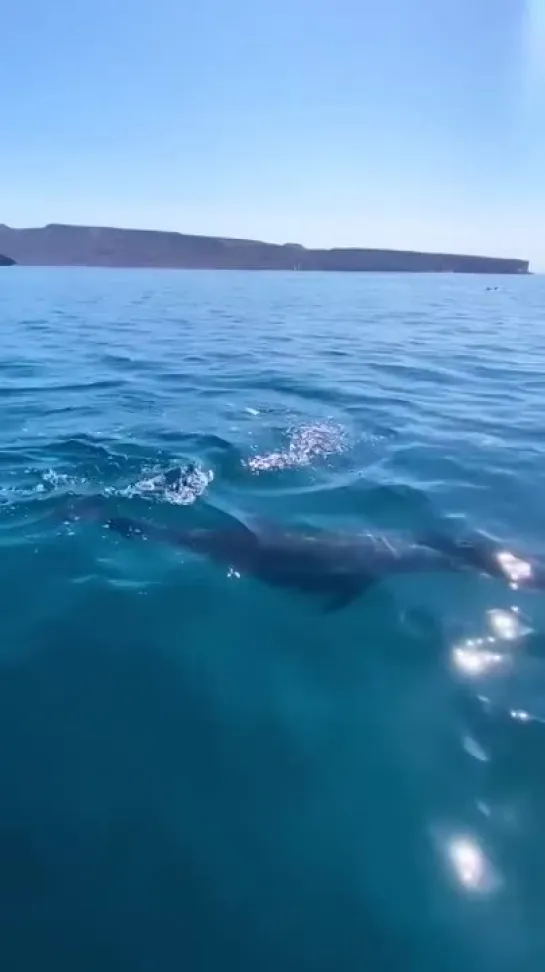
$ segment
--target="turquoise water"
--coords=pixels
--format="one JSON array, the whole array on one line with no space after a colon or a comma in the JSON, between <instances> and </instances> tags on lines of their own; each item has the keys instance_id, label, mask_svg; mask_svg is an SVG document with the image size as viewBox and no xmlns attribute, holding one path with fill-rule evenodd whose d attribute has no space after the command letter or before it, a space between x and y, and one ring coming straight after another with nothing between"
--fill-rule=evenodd
<instances>
[{"instance_id":1,"label":"turquoise water","mask_svg":"<svg viewBox=\"0 0 545 972\"><path fill-rule=\"evenodd\" d=\"M516 592L480 575L402 576L376 586L342 612L325 612L319 599L267 586L184 552L122 538L90 522L65 523L50 514L69 495L101 495L114 511L164 524L191 525L247 516L335 529L418 530L449 516L503 538L508 546L545 556L544 279L13 269L0 274L0 963L8 970L298 970L542 970L545 953L545 595ZM181 492L170 487L164 472L186 462L195 466Z\"/></svg>"}]
</instances>

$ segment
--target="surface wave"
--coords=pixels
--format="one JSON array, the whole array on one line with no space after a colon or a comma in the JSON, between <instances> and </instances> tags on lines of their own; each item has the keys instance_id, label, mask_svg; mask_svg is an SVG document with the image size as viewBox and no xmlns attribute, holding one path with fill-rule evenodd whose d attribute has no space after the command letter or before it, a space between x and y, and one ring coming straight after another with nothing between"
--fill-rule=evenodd
<instances>
[{"instance_id":1,"label":"surface wave","mask_svg":"<svg viewBox=\"0 0 545 972\"><path fill-rule=\"evenodd\" d=\"M90 521L66 521L55 514L65 503L97 500L115 515L141 518L169 527L255 522L336 531L482 530L505 543L505 554L526 550L545 558L543 380L545 353L539 331L545 284L539 277L505 279L492 294L481 277L72 271L19 269L2 277L0 480L0 890L4 918L0 957L7 969L23 948L29 968L186 968L330 972L367 968L542 971L545 950L541 904L545 897L545 781L545 605L542 597L479 575L405 575L374 586L344 611L325 613L315 603L185 552L129 540Z\"/></svg>"}]
</instances>

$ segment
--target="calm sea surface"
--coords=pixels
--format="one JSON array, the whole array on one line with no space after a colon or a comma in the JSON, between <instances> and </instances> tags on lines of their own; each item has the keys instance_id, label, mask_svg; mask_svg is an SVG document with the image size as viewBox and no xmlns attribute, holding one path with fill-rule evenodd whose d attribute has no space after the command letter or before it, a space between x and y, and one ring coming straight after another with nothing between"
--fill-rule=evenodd
<instances>
[{"instance_id":1,"label":"calm sea surface","mask_svg":"<svg viewBox=\"0 0 545 972\"><path fill-rule=\"evenodd\" d=\"M69 496L101 496L114 513L146 517L157 524L192 526L249 517L336 530L420 530L447 518L501 538L508 548L545 556L545 279L538 278L14 269L0 271L0 967L8 972L125 972L303 972L544 970L545 953L545 594L520 593L480 575L404 575L379 584L344 610L328 613L320 599L273 587L181 551L131 541L88 521L66 523L51 513ZM166 472L193 463L181 491L173 488Z\"/></svg>"}]
</instances>

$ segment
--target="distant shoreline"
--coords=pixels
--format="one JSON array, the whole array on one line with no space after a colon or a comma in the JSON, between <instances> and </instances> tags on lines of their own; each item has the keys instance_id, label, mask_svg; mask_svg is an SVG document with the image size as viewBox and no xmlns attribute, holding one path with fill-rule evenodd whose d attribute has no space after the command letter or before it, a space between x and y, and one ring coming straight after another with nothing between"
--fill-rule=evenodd
<instances>
[{"instance_id":1,"label":"distant shoreline","mask_svg":"<svg viewBox=\"0 0 545 972\"><path fill-rule=\"evenodd\" d=\"M50 224L40 228L16 229L0 224L0 260L0 265L105 267L118 268L279 270L300 271L443 273L505 274L529 274L528 260L456 254L362 248L309 249L297 244L272 244L259 241L190 235L172 232Z\"/></svg>"}]
</instances>

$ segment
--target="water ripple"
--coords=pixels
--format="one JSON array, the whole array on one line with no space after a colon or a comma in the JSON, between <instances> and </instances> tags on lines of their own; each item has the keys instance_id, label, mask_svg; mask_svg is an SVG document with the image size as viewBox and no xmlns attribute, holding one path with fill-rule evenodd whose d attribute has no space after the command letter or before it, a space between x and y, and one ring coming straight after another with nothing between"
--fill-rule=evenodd
<instances>
[{"instance_id":1,"label":"water ripple","mask_svg":"<svg viewBox=\"0 0 545 972\"><path fill-rule=\"evenodd\" d=\"M151 969L208 949L203 968L314 970L377 968L539 970L543 967L545 688L545 603L542 596L479 573L406 574L370 588L344 611L325 613L308 599L175 549L130 542L86 519L64 521L58 510L84 501L168 527L279 521L296 531L482 532L505 542L503 565L525 564L521 550L545 557L543 402L545 353L539 327L545 287L541 277L487 281L478 277L19 270L2 275L0 482L0 882L8 947L37 942L33 965L71 953L70 967L88 967L88 942L105 943L95 964L106 968L111 946L123 967Z\"/></svg>"}]
</instances>

